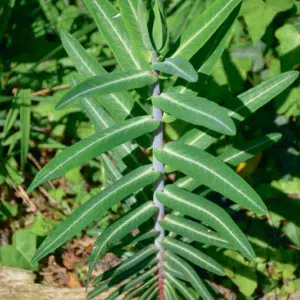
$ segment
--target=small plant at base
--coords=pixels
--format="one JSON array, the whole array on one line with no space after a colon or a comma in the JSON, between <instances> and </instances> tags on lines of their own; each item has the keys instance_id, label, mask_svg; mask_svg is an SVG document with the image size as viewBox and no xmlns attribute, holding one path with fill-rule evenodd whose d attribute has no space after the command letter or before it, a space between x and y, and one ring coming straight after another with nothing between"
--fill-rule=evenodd
<instances>
[{"instance_id":1,"label":"small plant at base","mask_svg":"<svg viewBox=\"0 0 300 300\"><path fill-rule=\"evenodd\" d=\"M255 213L262 215L267 213L266 207L256 192L230 167L248 159L280 139L280 134L272 133L237 148L232 148L216 158L207 149L222 136L236 134L236 125L278 95L297 79L298 71L286 72L259 85L242 94L223 107L198 95L196 91L202 84L199 74L209 76L213 67L222 54L230 35L232 25L239 12L241 0L217 0L185 29L179 39L174 41L170 39L162 0L147 1L147 5L141 0L118 0L120 12L107 0L83 0L119 64L119 70L108 74L82 47L68 32L61 32L63 45L81 76L86 79L79 83L74 77L72 83L73 87L58 104L57 109L72 104L77 98L96 128L96 133L64 150L45 166L36 177L29 188L30 191L40 184L57 177L95 157L100 157L114 183L79 207L47 237L34 256L33 262L43 258L85 228L114 205L130 197L129 211L104 230L97 239L89 260L88 283L98 260L114 247L122 248L127 245L137 247L141 241L148 241L148 246L141 249L117 266L94 279L95 288L87 296L91 299L114 286L118 286L107 299L115 299L122 294L126 300L138 296L142 299L176 299L178 294L189 299L195 299L197 295L204 299L212 299L209 289L193 267L199 267L220 276L225 275L222 265L197 248L193 242L198 242L218 247L235 249L249 259L253 259L255 254L247 238L224 209L193 192L203 185ZM171 122L177 119L192 124L193 128L185 133L178 141L164 142L163 122ZM175 171L185 175L171 184L164 186L165 165L168 171ZM146 145L149 149L149 136L152 132L154 136L152 147L153 153L152 163L140 149ZM148 115L140 103L145 103L149 97L152 102L152 114ZM136 238L129 234L138 227L140 232ZM135 103L132 91L142 100ZM153 194L153 199L149 199L149 191ZM150 85L152 93L148 93ZM162 83L168 81L168 86Z\"/></svg>"}]
</instances>

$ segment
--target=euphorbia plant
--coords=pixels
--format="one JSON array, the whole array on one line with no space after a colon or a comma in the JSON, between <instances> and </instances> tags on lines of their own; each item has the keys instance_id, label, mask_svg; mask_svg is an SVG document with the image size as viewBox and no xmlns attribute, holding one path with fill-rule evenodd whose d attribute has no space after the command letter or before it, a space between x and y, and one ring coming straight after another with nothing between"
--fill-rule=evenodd
<instances>
[{"instance_id":1,"label":"euphorbia plant","mask_svg":"<svg viewBox=\"0 0 300 300\"><path fill-rule=\"evenodd\" d=\"M75 77L72 81L73 87L56 106L60 108L78 101L95 126L96 133L64 150L45 166L36 177L29 190L46 181L61 176L70 170L99 156L113 183L76 210L49 235L37 251L33 261L43 258L103 215L108 209L124 200L130 198L127 212L103 231L97 239L89 260L88 283L97 262L103 255L117 247L130 246L134 254L115 267L94 279L95 288L87 295L90 299L116 285L116 289L107 299L116 299L122 294L125 300L138 296L142 299L159 299L194 298L212 299L208 286L197 272L199 267L220 276L225 276L222 266L199 248L200 243L215 247L235 249L250 260L256 256L246 237L224 209L196 192L203 185L256 214L263 215L268 211L258 194L231 168L255 155L279 139L281 134L272 133L235 148L231 148L217 157L212 156L210 146L223 136L232 136L236 134L236 126L247 117L279 94L296 80L298 73L293 71L279 75L226 102L224 107L202 97L205 78L210 75L215 64L222 54L230 37L232 25L239 12L241 0L217 0L202 14L191 21L178 40L170 38L164 8L163 1L118 0L119 11L107 0L83 0L96 22L103 37L115 56L118 66L115 71L108 73L83 48L68 32L61 32L63 44L81 77L79 82ZM190 124L182 137L176 141L164 142L164 124L176 121ZM178 179L165 185L165 171L176 173ZM145 146L153 151L153 159L146 155ZM130 232L139 227L139 234L134 237Z\"/></svg>"}]
</instances>

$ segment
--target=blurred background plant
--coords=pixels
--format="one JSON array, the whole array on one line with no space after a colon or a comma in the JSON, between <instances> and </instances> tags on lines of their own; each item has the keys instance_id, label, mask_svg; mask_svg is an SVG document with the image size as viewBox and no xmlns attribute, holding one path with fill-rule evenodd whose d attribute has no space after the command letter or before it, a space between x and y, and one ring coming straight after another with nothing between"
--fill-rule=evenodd
<instances>
[{"instance_id":1,"label":"blurred background plant","mask_svg":"<svg viewBox=\"0 0 300 300\"><path fill-rule=\"evenodd\" d=\"M0 5L0 47L1 75L0 110L0 239L0 264L30 269L40 274L39 280L46 284L75 287L82 286L87 270L85 264L79 262L88 258L95 237L125 209L125 205L115 207L96 223L98 230L89 229L38 265L29 263L37 247L53 227L96 192L108 186L111 181L108 162L102 157L68 173L65 177L49 182L30 194L25 193L27 186L41 168L57 153L69 145L92 134L95 130L79 106L72 106L56 112L55 105L69 87L70 79L76 72L61 44L59 33L62 28L73 34L88 51L110 72L115 66L114 58L80 0L9 0ZM300 122L300 89L299 81L242 124L239 135L234 140L227 138L212 147L211 151L219 154L237 143L253 139L269 132L281 132L281 141L270 149L239 165L236 170L253 185L265 201L270 211L268 221L253 218L251 214L246 214L235 206L231 207L234 218L242 229L248 233L259 258L250 263L233 250L217 251L213 254L227 267L228 280L222 282L212 275L211 281L222 297L255 298L277 295L285 299L300 289L300 266L299 262L300 238ZM284 71L300 68L300 0L245 0L226 49L210 77L203 76L206 92L198 91L204 96L219 103L232 98L247 89ZM174 42L192 18L197 18L213 0L171 0L165 2L169 22L172 26L171 38ZM99 263L97 269L99 273L118 262L118 255L130 255L130 247L125 252L106 255ZM176 121L166 124L166 135L174 139L187 130L183 122ZM100 103L109 112L110 106Z\"/></svg>"}]
</instances>

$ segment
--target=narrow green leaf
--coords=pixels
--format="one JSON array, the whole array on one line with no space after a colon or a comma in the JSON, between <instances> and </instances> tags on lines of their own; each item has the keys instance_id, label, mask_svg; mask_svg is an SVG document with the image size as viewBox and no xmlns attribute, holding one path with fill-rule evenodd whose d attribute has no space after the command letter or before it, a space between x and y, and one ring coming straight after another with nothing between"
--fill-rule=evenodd
<instances>
[{"instance_id":1,"label":"narrow green leaf","mask_svg":"<svg viewBox=\"0 0 300 300\"><path fill-rule=\"evenodd\" d=\"M165 61L161 62L153 62L152 65L153 70L155 70L163 72L169 74L178 76L184 79L189 82L197 82L198 78L198 74L191 63L187 60L180 58L167 58Z\"/></svg>"},{"instance_id":2,"label":"narrow green leaf","mask_svg":"<svg viewBox=\"0 0 300 300\"><path fill-rule=\"evenodd\" d=\"M150 62L151 60L151 54L145 46L143 42L143 39L140 27L140 22L138 14L138 10L139 0L118 0L118 4L120 8L121 15L123 19L130 37L131 43L134 50L136 54L140 55L145 61Z\"/></svg>"},{"instance_id":3,"label":"narrow green leaf","mask_svg":"<svg viewBox=\"0 0 300 300\"><path fill-rule=\"evenodd\" d=\"M134 289L127 294L126 295L124 298L124 300L130 300L141 293L142 292L146 289L150 287L153 283L157 281L157 278L155 277L149 280L145 283L143 284L139 287L135 289Z\"/></svg>"},{"instance_id":4,"label":"narrow green leaf","mask_svg":"<svg viewBox=\"0 0 300 300\"><path fill-rule=\"evenodd\" d=\"M125 27L122 19L119 15L119 13L111 2L107 0L84 0L84 2L93 17L99 29L106 40L120 66L124 69L136 69L141 70L147 68L148 64L140 59L139 55L135 55L133 48L131 44L129 35Z\"/></svg>"},{"instance_id":5,"label":"narrow green leaf","mask_svg":"<svg viewBox=\"0 0 300 300\"><path fill-rule=\"evenodd\" d=\"M158 276L154 275L157 271L157 267L156 266L154 267L148 271L140 275L140 274L134 279L123 285L112 293L109 296L106 300L115 299L120 295L134 287L140 283L145 281L149 279L149 277L155 278ZM88 300L92 299L93 298L99 294L96 290L98 289L96 288L88 294L87 299Z\"/></svg>"},{"instance_id":6,"label":"narrow green leaf","mask_svg":"<svg viewBox=\"0 0 300 300\"><path fill-rule=\"evenodd\" d=\"M297 79L299 75L299 71L291 71L279 75L263 83L258 86L253 88L238 96L238 101L232 101L228 103L229 115L240 122L252 114L256 111L261 107L265 105L289 86Z\"/></svg>"},{"instance_id":7,"label":"narrow green leaf","mask_svg":"<svg viewBox=\"0 0 300 300\"><path fill-rule=\"evenodd\" d=\"M123 177L118 181L103 191L86 202L79 208L75 211L50 234L39 248L33 259L34 262L37 261L53 251L63 244L68 240L78 233L92 222L101 217L101 214L105 213L107 209L118 203L122 200L158 179L159 173L153 171L151 166L144 166L146 167L141 167Z\"/></svg>"},{"instance_id":8,"label":"narrow green leaf","mask_svg":"<svg viewBox=\"0 0 300 300\"><path fill-rule=\"evenodd\" d=\"M266 135L262 137L232 148L219 155L217 158L228 164L235 167L240 163L248 160L253 157L259 153L263 150L268 148L275 143L283 136L279 133L272 133ZM177 180L175 184L179 187L181 187L187 190L192 191L202 185L201 180L197 179L194 179L190 177L184 177Z\"/></svg>"},{"instance_id":9,"label":"narrow green leaf","mask_svg":"<svg viewBox=\"0 0 300 300\"><path fill-rule=\"evenodd\" d=\"M218 192L235 202L245 207L254 212L261 214L266 214L267 208L257 193L237 174L228 166L220 160L200 149L179 143L168 143L164 149L165 150L156 150L155 156L162 162L171 166L173 166L185 174L197 180L201 180L202 183L213 190Z\"/></svg>"},{"instance_id":10,"label":"narrow green leaf","mask_svg":"<svg viewBox=\"0 0 300 300\"><path fill-rule=\"evenodd\" d=\"M158 251L156 247L153 245L151 245L134 254L129 258L120 264L115 267L112 268L102 274L95 279L93 283L96 284L100 283L102 281L107 279L111 277L114 277L120 274L129 270L134 267L138 264L142 262L150 256L154 254Z\"/></svg>"},{"instance_id":11,"label":"narrow green leaf","mask_svg":"<svg viewBox=\"0 0 300 300\"><path fill-rule=\"evenodd\" d=\"M175 277L170 274L169 272L165 272L164 275L164 277L168 279L173 286L183 295L185 299L192 300L196 300L196 298L189 290L185 285L184 283L183 283Z\"/></svg>"},{"instance_id":12,"label":"narrow green leaf","mask_svg":"<svg viewBox=\"0 0 300 300\"><path fill-rule=\"evenodd\" d=\"M90 261L88 274L87 275L87 282L89 282L93 271L98 260L113 246L134 229L138 228L142 224L144 223L150 218L157 212L158 208L154 206L152 202L146 202L146 203L122 217L115 222L106 229L103 232L98 238L93 248Z\"/></svg>"},{"instance_id":13,"label":"narrow green leaf","mask_svg":"<svg viewBox=\"0 0 300 300\"><path fill-rule=\"evenodd\" d=\"M157 294L158 288L157 283L154 283L151 287L150 286L146 292L145 290L145 293L138 299L143 300L151 300L155 294L156 292Z\"/></svg>"},{"instance_id":14,"label":"narrow green leaf","mask_svg":"<svg viewBox=\"0 0 300 300\"><path fill-rule=\"evenodd\" d=\"M138 12L139 24L141 29L142 39L145 46L151 53L155 52L151 39L148 27L149 17L149 13L146 6L144 2L144 0L139 0L138 5Z\"/></svg>"},{"instance_id":15,"label":"narrow green leaf","mask_svg":"<svg viewBox=\"0 0 300 300\"><path fill-rule=\"evenodd\" d=\"M174 299L175 300L179 299L175 289L174 289L172 284L167 280L165 281L165 285L168 289L169 295L169 299L172 300Z\"/></svg>"},{"instance_id":16,"label":"narrow green leaf","mask_svg":"<svg viewBox=\"0 0 300 300\"><path fill-rule=\"evenodd\" d=\"M190 245L170 237L167 237L161 243L165 249L169 250L178 255L185 258L187 260L200 267L220 276L224 276L225 274L224 270L221 265L216 262L216 261L205 254L194 247Z\"/></svg>"},{"instance_id":17,"label":"narrow green leaf","mask_svg":"<svg viewBox=\"0 0 300 300\"><path fill-rule=\"evenodd\" d=\"M157 77L148 71L127 71L125 72L118 72L110 73L103 75L95 76L85 80L67 93L57 105L56 108L59 109L65 106L69 103L81 97L96 96L107 94L114 92L121 92L150 85L157 81Z\"/></svg>"},{"instance_id":18,"label":"narrow green leaf","mask_svg":"<svg viewBox=\"0 0 300 300\"><path fill-rule=\"evenodd\" d=\"M150 267L157 263L157 258L152 259L148 258L141 262L137 265L130 269L126 272L124 272L102 283L95 288L94 291L95 294L99 294L104 292L118 285L123 282L129 278L133 277L141 271L142 271L146 268ZM105 298L108 299L110 298Z\"/></svg>"},{"instance_id":19,"label":"narrow green leaf","mask_svg":"<svg viewBox=\"0 0 300 300\"><path fill-rule=\"evenodd\" d=\"M278 133L271 133L259 138L242 144L232 148L224 152L217 157L222 160L222 161L233 166L237 166L240 163L248 160L263 150L268 148L281 139L282 134Z\"/></svg>"},{"instance_id":20,"label":"narrow green leaf","mask_svg":"<svg viewBox=\"0 0 300 300\"><path fill-rule=\"evenodd\" d=\"M110 150L111 149L148 132L155 130L158 126L159 122L151 119L150 117L140 117L121 122L114 126L102 131L101 133L97 133L71 146L63 151L49 162L38 174L27 190L30 191L40 184L44 182L61 176L70 170Z\"/></svg>"},{"instance_id":21,"label":"narrow green leaf","mask_svg":"<svg viewBox=\"0 0 300 300\"><path fill-rule=\"evenodd\" d=\"M236 124L242 121L250 115L266 104L277 96L288 87L297 79L299 75L299 71L290 71L277 76L253 88L242 94L237 97L236 101L231 99L227 106L229 115L236 120ZM215 141L219 138L212 135L210 131L203 132L203 131L193 128L187 135L181 139L181 141L190 145L204 149L208 147Z\"/></svg>"},{"instance_id":22,"label":"narrow green leaf","mask_svg":"<svg viewBox=\"0 0 300 300\"><path fill-rule=\"evenodd\" d=\"M198 18L194 18L191 23L186 30L182 34L179 47L176 51L171 57L179 57L189 59L204 45L219 27L226 19L233 10L242 0L217 0L202 14Z\"/></svg>"},{"instance_id":23,"label":"narrow green leaf","mask_svg":"<svg viewBox=\"0 0 300 300\"><path fill-rule=\"evenodd\" d=\"M107 74L106 70L98 63L96 59L89 55L81 45L72 35L67 32L62 30L61 33L61 37L64 47L71 59L75 67L81 75L87 78L92 77L98 75ZM124 120L127 116L131 115L131 111L134 105L134 101L131 96L127 93L119 93L115 94L113 93L108 95L103 95L97 100L112 116L116 120Z\"/></svg>"},{"instance_id":24,"label":"narrow green leaf","mask_svg":"<svg viewBox=\"0 0 300 300\"><path fill-rule=\"evenodd\" d=\"M20 113L20 120L21 124L20 128L21 134L21 168L23 171L27 160L27 159L29 148L30 129L31 111L31 109L30 90L22 90L20 93L21 102Z\"/></svg>"},{"instance_id":25,"label":"narrow green leaf","mask_svg":"<svg viewBox=\"0 0 300 300\"><path fill-rule=\"evenodd\" d=\"M224 134L231 135L235 135L236 131L234 123L228 115L225 109L213 102L206 100L207 99L184 94L168 93L162 93L161 95L156 97L152 97L154 105L159 108L175 117L191 123L196 125L200 125Z\"/></svg>"},{"instance_id":26,"label":"narrow green leaf","mask_svg":"<svg viewBox=\"0 0 300 300\"><path fill-rule=\"evenodd\" d=\"M255 259L255 254L251 246L246 237L243 233L233 221L224 209L200 196L191 193L172 185L168 185L165 189L163 193L158 193L157 197L164 205L182 213L204 222L206 224L214 229L223 237L234 245L249 259Z\"/></svg>"},{"instance_id":27,"label":"narrow green leaf","mask_svg":"<svg viewBox=\"0 0 300 300\"><path fill-rule=\"evenodd\" d=\"M155 239L157 236L158 238L159 232L154 230L153 231L147 232L143 234L137 235L130 244L132 245L130 246L135 246L139 243L148 239L152 239L151 238Z\"/></svg>"},{"instance_id":28,"label":"narrow green leaf","mask_svg":"<svg viewBox=\"0 0 300 300\"><path fill-rule=\"evenodd\" d=\"M11 106L6 117L5 123L3 131L4 136L6 136L10 130L14 125L18 117L20 109L20 104L21 100L19 96L18 97L13 99Z\"/></svg>"},{"instance_id":29,"label":"narrow green leaf","mask_svg":"<svg viewBox=\"0 0 300 300\"><path fill-rule=\"evenodd\" d=\"M169 251L167 251L164 256L165 259L167 263L168 264L172 267L173 265L176 269L180 269L183 274L184 274L185 278L186 281L187 279L203 299L207 299L211 300L213 299L209 292L202 281L199 277L195 270L184 260L173 253Z\"/></svg>"},{"instance_id":30,"label":"narrow green leaf","mask_svg":"<svg viewBox=\"0 0 300 300\"><path fill-rule=\"evenodd\" d=\"M160 223L164 229L169 231L180 235L184 237L189 238L195 241L210 245L213 245L218 247L231 248L230 243L218 234L218 233L211 230L200 224L182 217L174 215L166 215L164 219Z\"/></svg>"},{"instance_id":31,"label":"narrow green leaf","mask_svg":"<svg viewBox=\"0 0 300 300\"><path fill-rule=\"evenodd\" d=\"M165 15L164 6L163 0L155 0L153 5L154 19L152 33L153 38L152 39L155 45L156 52L158 53L164 48L168 41L168 27Z\"/></svg>"}]
</instances>

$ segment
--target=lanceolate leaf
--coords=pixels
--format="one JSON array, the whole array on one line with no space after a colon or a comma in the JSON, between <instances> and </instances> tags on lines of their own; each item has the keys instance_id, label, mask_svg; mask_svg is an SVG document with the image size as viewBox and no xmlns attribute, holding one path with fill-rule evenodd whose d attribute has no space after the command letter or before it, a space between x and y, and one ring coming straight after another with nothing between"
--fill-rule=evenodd
<instances>
[{"instance_id":1,"label":"lanceolate leaf","mask_svg":"<svg viewBox=\"0 0 300 300\"><path fill-rule=\"evenodd\" d=\"M171 57L179 57L189 59L203 46L218 28L226 19L233 10L242 0L217 0L202 14L198 18L194 18L188 28L183 32L178 49L176 51Z\"/></svg>"},{"instance_id":2,"label":"lanceolate leaf","mask_svg":"<svg viewBox=\"0 0 300 300\"><path fill-rule=\"evenodd\" d=\"M201 221L215 229L223 237L230 242L234 244L236 248L240 250L247 258L254 259L255 255L253 250L245 235L242 232L223 209L217 205L207 200L200 196L191 193L172 185L168 185L165 189L163 193L162 192L157 195L160 202L171 208L184 214L192 217Z\"/></svg>"},{"instance_id":3,"label":"lanceolate leaf","mask_svg":"<svg viewBox=\"0 0 300 300\"><path fill-rule=\"evenodd\" d=\"M81 75L87 78L107 73L105 69L101 67L97 60L90 56L80 44L72 35L65 31L61 31L61 36L64 47L67 52L72 60L73 64ZM112 116L116 120L122 120L131 114L131 111L134 104L134 101L131 96L127 93L119 93L115 94L113 93L106 95L102 95L98 100L101 104Z\"/></svg>"},{"instance_id":4,"label":"lanceolate leaf","mask_svg":"<svg viewBox=\"0 0 300 300\"><path fill-rule=\"evenodd\" d=\"M198 79L198 75L196 71L193 67L188 60L183 59L179 58L169 58L162 62L153 62L152 65L153 70L155 70L163 72L168 74L175 75L184 79L189 82L196 82Z\"/></svg>"},{"instance_id":5,"label":"lanceolate leaf","mask_svg":"<svg viewBox=\"0 0 300 300\"><path fill-rule=\"evenodd\" d=\"M189 290L184 283L183 283L175 277L173 276L168 272L167 271L164 275L170 282L176 290L177 289L186 299L191 300L196 300L196 298Z\"/></svg>"},{"instance_id":6,"label":"lanceolate leaf","mask_svg":"<svg viewBox=\"0 0 300 300\"><path fill-rule=\"evenodd\" d=\"M224 134L230 135L234 135L236 131L234 123L230 118L225 110L221 107L213 102L206 100L206 99L188 95L184 94L162 93L160 96L152 98L155 106L161 109L175 117L186 121L196 125L200 125Z\"/></svg>"},{"instance_id":7,"label":"lanceolate leaf","mask_svg":"<svg viewBox=\"0 0 300 300\"><path fill-rule=\"evenodd\" d=\"M299 75L299 71L290 71L277 76L238 96L238 101L231 101L227 106L230 110L229 115L234 118L241 122L247 117L252 114L261 107L265 105L289 86L297 79Z\"/></svg>"},{"instance_id":8,"label":"lanceolate leaf","mask_svg":"<svg viewBox=\"0 0 300 300\"><path fill-rule=\"evenodd\" d=\"M121 122L114 126L102 131L101 133L97 133L71 146L63 151L49 162L38 174L27 190L30 191L40 184L48 180L62 176L64 174L70 170L86 162L115 147L144 134L152 131L158 127L159 122L151 119L150 117L140 117Z\"/></svg>"},{"instance_id":9,"label":"lanceolate leaf","mask_svg":"<svg viewBox=\"0 0 300 300\"><path fill-rule=\"evenodd\" d=\"M217 157L220 159L224 162L233 166L237 166L240 163L248 160L263 150L268 148L281 139L282 135L283 134L277 133L272 133L266 135L262 137L232 148L224 152L220 155Z\"/></svg>"},{"instance_id":10,"label":"lanceolate leaf","mask_svg":"<svg viewBox=\"0 0 300 300\"><path fill-rule=\"evenodd\" d=\"M118 62L123 69L136 69L141 70L147 68L147 63L141 60L139 56L134 53L133 48L130 41L129 35L125 27L122 19L119 15L119 12L116 10L111 2L107 0L83 0L89 10L101 32L105 38L109 46L113 52Z\"/></svg>"},{"instance_id":11,"label":"lanceolate leaf","mask_svg":"<svg viewBox=\"0 0 300 300\"><path fill-rule=\"evenodd\" d=\"M152 259L152 260L148 258L149 259L144 260L137 265L130 269L126 272L124 272L98 285L95 292L99 294L104 292L120 283L129 278L132 277L147 267L150 267L157 263L157 259ZM110 298L105 298L108 299Z\"/></svg>"},{"instance_id":12,"label":"lanceolate leaf","mask_svg":"<svg viewBox=\"0 0 300 300\"><path fill-rule=\"evenodd\" d=\"M219 247L228 248L232 247L227 240L220 236L218 233L211 230L200 224L182 217L174 215L166 215L164 220L160 221L161 226L165 229L169 231L198 242Z\"/></svg>"},{"instance_id":13,"label":"lanceolate leaf","mask_svg":"<svg viewBox=\"0 0 300 300\"><path fill-rule=\"evenodd\" d=\"M191 284L203 299L207 299L211 300L213 299L209 292L196 272L188 263L181 258L174 254L169 251L168 250L164 256L164 257L166 261L172 267L173 265L176 269L180 269L183 274L184 274L185 278L185 280L189 281Z\"/></svg>"},{"instance_id":14,"label":"lanceolate leaf","mask_svg":"<svg viewBox=\"0 0 300 300\"><path fill-rule=\"evenodd\" d=\"M151 54L144 45L140 27L140 22L138 12L138 6L139 0L118 0L118 4L120 8L121 14L125 24L130 37L132 46L135 51L135 54L139 55L146 61L151 62Z\"/></svg>"},{"instance_id":15,"label":"lanceolate leaf","mask_svg":"<svg viewBox=\"0 0 300 300\"><path fill-rule=\"evenodd\" d=\"M20 109L21 135L21 167L24 171L24 169L27 159L29 147L30 129L31 109L30 90L23 90L20 92L20 96L22 100Z\"/></svg>"},{"instance_id":16,"label":"lanceolate leaf","mask_svg":"<svg viewBox=\"0 0 300 300\"><path fill-rule=\"evenodd\" d=\"M269 147L280 139L282 135L279 133L272 133L266 135L262 137L248 142L241 145L228 150L217 157L222 160L222 161L232 166L236 166L240 163L246 161L259 153L263 150ZM201 185L201 180L197 179L194 179L190 177L184 177L176 180L176 185L190 191L192 191Z\"/></svg>"},{"instance_id":17,"label":"lanceolate leaf","mask_svg":"<svg viewBox=\"0 0 300 300\"><path fill-rule=\"evenodd\" d=\"M111 73L103 75L95 76L85 80L67 93L58 104L57 107L58 109L64 107L69 103L81 97L93 96L97 96L107 94L114 92L121 92L150 85L157 81L157 77L148 71L128 71L124 72L119 72Z\"/></svg>"},{"instance_id":18,"label":"lanceolate leaf","mask_svg":"<svg viewBox=\"0 0 300 300\"><path fill-rule=\"evenodd\" d=\"M124 298L124 300L129 300L140 294L142 292L150 287L155 281L156 283L157 278L155 277L149 280L145 283L140 286L140 287L134 289L127 294L126 295Z\"/></svg>"},{"instance_id":19,"label":"lanceolate leaf","mask_svg":"<svg viewBox=\"0 0 300 300\"><path fill-rule=\"evenodd\" d=\"M232 100L228 105L229 111L229 116L233 117L236 121L236 124L241 121L242 121L251 114L266 104L278 95L294 82L298 78L299 72L295 71L290 71L277 76L261 84L238 96L236 100ZM185 136L180 140L190 145L204 149L210 146L218 137L212 136L210 131L201 131L197 129L193 129Z\"/></svg>"},{"instance_id":20,"label":"lanceolate leaf","mask_svg":"<svg viewBox=\"0 0 300 300\"><path fill-rule=\"evenodd\" d=\"M87 282L89 282L92 272L98 260L113 246L134 229L139 227L140 225L144 223L157 212L158 208L154 206L152 202L147 202L138 208L133 211L122 217L106 229L104 231L98 238L96 242L92 252L89 266L89 270L87 276Z\"/></svg>"},{"instance_id":21,"label":"lanceolate leaf","mask_svg":"<svg viewBox=\"0 0 300 300\"><path fill-rule=\"evenodd\" d=\"M45 240L38 250L33 259L34 262L44 257L56 249L83 229L102 215L106 210L142 188L154 182L159 177L159 173L153 172L151 166L144 166L128 174L99 194L93 197L85 203L68 217L68 219L61 223Z\"/></svg>"},{"instance_id":22,"label":"lanceolate leaf","mask_svg":"<svg viewBox=\"0 0 300 300\"><path fill-rule=\"evenodd\" d=\"M188 244L172 238L170 237L166 237L161 244L163 245L165 249L169 250L174 253L199 266L200 267L205 269L213 273L218 275L223 276L225 275L224 271L220 264L219 264L214 260L205 254L194 247Z\"/></svg>"},{"instance_id":23,"label":"lanceolate leaf","mask_svg":"<svg viewBox=\"0 0 300 300\"><path fill-rule=\"evenodd\" d=\"M238 175L228 166L220 160L209 154L199 149L179 143L170 143L162 150L156 150L155 156L164 163L174 167L189 176L195 179L200 179L203 184L212 189L218 192L239 204L259 214L265 214L267 210L261 199L255 191Z\"/></svg>"},{"instance_id":24,"label":"lanceolate leaf","mask_svg":"<svg viewBox=\"0 0 300 300\"><path fill-rule=\"evenodd\" d=\"M114 277L120 274L129 270L134 267L138 264L142 262L150 256L154 254L158 251L156 247L153 245L151 245L136 253L125 261L115 267L110 269L99 276L94 280L94 284L97 284L111 277Z\"/></svg>"},{"instance_id":25,"label":"lanceolate leaf","mask_svg":"<svg viewBox=\"0 0 300 300\"><path fill-rule=\"evenodd\" d=\"M150 277L152 278L156 278L157 280L155 273L157 272L157 268L156 266L142 274L138 274L138 276L134 279L125 284L113 292L107 299L117 299L118 296L129 290L134 287L140 283L145 281L149 279ZM95 296L99 294L94 292L97 288L90 293L89 293L87 298L88 300L93 298L94 297L89 296L93 294Z\"/></svg>"}]
</instances>

